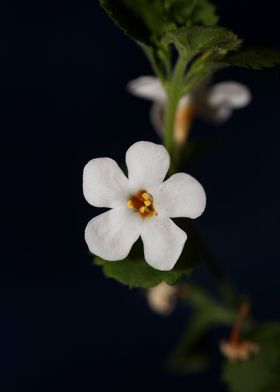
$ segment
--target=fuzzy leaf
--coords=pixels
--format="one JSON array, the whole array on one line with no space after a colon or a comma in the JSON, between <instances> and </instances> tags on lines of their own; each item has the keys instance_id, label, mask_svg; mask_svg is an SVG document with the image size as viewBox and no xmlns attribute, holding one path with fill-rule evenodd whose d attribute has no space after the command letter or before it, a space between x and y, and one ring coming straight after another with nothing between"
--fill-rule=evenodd
<instances>
[{"instance_id":1,"label":"fuzzy leaf","mask_svg":"<svg viewBox=\"0 0 280 392\"><path fill-rule=\"evenodd\" d=\"M109 262L99 258L94 259L97 265L103 266L103 271L106 276L110 278L113 278L119 282L126 285L130 287L149 288L157 285L163 281L171 285L175 284L178 279L183 275L190 275L191 269L186 269L186 272L174 270L170 271L159 271L154 269L147 264L143 258L128 257L126 260L115 262Z\"/></svg>"},{"instance_id":2,"label":"fuzzy leaf","mask_svg":"<svg viewBox=\"0 0 280 392\"><path fill-rule=\"evenodd\" d=\"M256 69L259 70L268 67L273 67L278 64L280 64L280 52L275 50L269 49L254 49L243 49L237 52L228 54L222 61L224 64L231 65Z\"/></svg>"},{"instance_id":3,"label":"fuzzy leaf","mask_svg":"<svg viewBox=\"0 0 280 392\"><path fill-rule=\"evenodd\" d=\"M252 333L250 333L247 337L255 342L259 345L259 353L247 361L241 362L227 362L224 368L223 377L229 388L230 392L273 392L280 391L280 323L269 323L258 326Z\"/></svg>"},{"instance_id":4,"label":"fuzzy leaf","mask_svg":"<svg viewBox=\"0 0 280 392\"><path fill-rule=\"evenodd\" d=\"M151 45L156 39L160 39L166 31L172 27L176 27L169 21L165 18L163 5L161 0L100 0L101 6L105 9L108 14L118 26L120 28L129 36L141 43Z\"/></svg>"},{"instance_id":5,"label":"fuzzy leaf","mask_svg":"<svg viewBox=\"0 0 280 392\"><path fill-rule=\"evenodd\" d=\"M210 27L192 26L194 27L182 27L169 32L166 38L169 43L173 43L181 54L183 56L189 59L201 53L206 53L205 60L208 58L213 58L213 55L224 55L229 51L237 50L240 46L242 42L234 33L225 28L216 26Z\"/></svg>"},{"instance_id":6,"label":"fuzzy leaf","mask_svg":"<svg viewBox=\"0 0 280 392\"><path fill-rule=\"evenodd\" d=\"M112 19L126 34L140 43L155 46L160 46L159 41L168 30L184 25L213 25L217 23L218 18L215 12L215 7L206 0L115 0L100 0L101 5Z\"/></svg>"},{"instance_id":7,"label":"fuzzy leaf","mask_svg":"<svg viewBox=\"0 0 280 392\"><path fill-rule=\"evenodd\" d=\"M216 7L207 0L165 0L163 1L165 8L165 10L169 20L173 21L177 27L185 26L202 25L208 25L206 26L215 25L218 21L218 17L216 13Z\"/></svg>"},{"instance_id":8,"label":"fuzzy leaf","mask_svg":"<svg viewBox=\"0 0 280 392\"><path fill-rule=\"evenodd\" d=\"M95 258L95 264L102 266L105 275L131 287L149 288L154 286L163 281L171 285L175 284L180 278L190 276L193 266L198 263L203 261L204 254L203 254L199 238L193 228L191 220L185 219L177 219L176 222L181 228L187 232L188 238L181 256L175 266L171 271L159 271L149 266L145 261L143 257L143 252L142 241L140 240L135 244L130 254L125 260L113 262L106 261L98 257Z\"/></svg>"},{"instance_id":9,"label":"fuzzy leaf","mask_svg":"<svg viewBox=\"0 0 280 392\"><path fill-rule=\"evenodd\" d=\"M182 27L171 31L166 35L165 40L167 43L175 45L180 54L180 60L185 62L185 75L182 82L182 95L190 93L195 88L204 80L226 65L222 63L222 59L226 56L228 52L237 50L240 46L242 42L234 33L229 30L222 27L215 26L211 27L193 26L195 27Z\"/></svg>"}]
</instances>

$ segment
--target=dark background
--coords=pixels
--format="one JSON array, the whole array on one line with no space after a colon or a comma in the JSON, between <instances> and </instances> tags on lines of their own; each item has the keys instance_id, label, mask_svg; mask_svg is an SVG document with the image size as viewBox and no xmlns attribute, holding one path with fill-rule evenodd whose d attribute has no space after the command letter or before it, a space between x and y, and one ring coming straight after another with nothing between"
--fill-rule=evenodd
<instances>
[{"instance_id":1,"label":"dark background","mask_svg":"<svg viewBox=\"0 0 280 392\"><path fill-rule=\"evenodd\" d=\"M89 159L108 155L120 162L130 144L138 140L159 141L153 131L148 118L149 103L130 96L125 92L125 84L132 78L152 72L140 49L114 26L95 1L37 2L17 2L2 3L0 15L1 104L2 214L3 231L2 235L1 308L1 360L3 391L83 391L120 389L141 391L156 388L219 391L218 368L198 377L175 377L163 371L162 361L177 341L185 323L185 309L178 309L171 318L164 319L152 313L137 290L131 290L104 277L100 269L93 266L83 236L84 226L98 211L85 202L81 189L82 168ZM279 306L279 202L280 196L279 173L279 70L253 71L230 69L219 74L216 80L233 79L246 83L253 92L253 102L248 108L238 111L225 126L215 127L198 121L193 129L194 134L204 135L225 133L227 140L222 147L195 161L189 170L205 187L208 197L208 208L197 224L221 266L230 276L235 286L253 298L256 319L280 319ZM231 28L250 43L277 47L279 34L279 6L273 0L261 1L216 1L220 8L221 24ZM197 268L193 278L211 284L211 280L202 268Z\"/></svg>"}]
</instances>

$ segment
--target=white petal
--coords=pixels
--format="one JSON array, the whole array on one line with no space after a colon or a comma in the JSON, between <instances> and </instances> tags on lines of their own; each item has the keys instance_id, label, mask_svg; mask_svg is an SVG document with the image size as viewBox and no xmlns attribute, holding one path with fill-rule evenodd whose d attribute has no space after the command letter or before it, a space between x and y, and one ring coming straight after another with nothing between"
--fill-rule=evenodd
<instances>
[{"instance_id":1,"label":"white petal","mask_svg":"<svg viewBox=\"0 0 280 392\"><path fill-rule=\"evenodd\" d=\"M85 166L83 174L83 192L86 199L91 205L98 207L107 207L111 208L126 205L129 196L128 189L128 180L123 173L115 161L109 158L99 158L89 161Z\"/></svg>"},{"instance_id":2,"label":"white petal","mask_svg":"<svg viewBox=\"0 0 280 392\"><path fill-rule=\"evenodd\" d=\"M182 230L170 219L165 217L160 217L160 215L145 219L142 227L141 236L144 246L144 256L147 263L154 268L163 271L172 269L179 258L182 252L187 237L186 233Z\"/></svg>"},{"instance_id":3,"label":"white petal","mask_svg":"<svg viewBox=\"0 0 280 392\"><path fill-rule=\"evenodd\" d=\"M166 104L163 102L154 102L152 105L150 115L151 122L153 126L158 134L158 135L162 140L164 137L164 123L166 108Z\"/></svg>"},{"instance_id":4,"label":"white petal","mask_svg":"<svg viewBox=\"0 0 280 392\"><path fill-rule=\"evenodd\" d=\"M127 257L133 245L139 237L143 220L140 215L130 210L126 207L123 207L110 210L104 213L99 215L91 220L86 227L85 232L85 239L89 249L92 253L106 260L110 261L121 260Z\"/></svg>"},{"instance_id":5,"label":"white petal","mask_svg":"<svg viewBox=\"0 0 280 392\"><path fill-rule=\"evenodd\" d=\"M160 145L149 142L141 141L132 145L128 150L126 154L126 165L127 163L129 182L131 191L136 191L144 188L148 193L150 189L157 186L164 180L170 165L170 158L165 146Z\"/></svg>"},{"instance_id":6,"label":"white petal","mask_svg":"<svg viewBox=\"0 0 280 392\"><path fill-rule=\"evenodd\" d=\"M150 100L157 101L166 101L167 99L166 93L164 89L162 84L158 78L150 76L143 76L131 81L127 84L127 88L130 93L136 96Z\"/></svg>"},{"instance_id":7,"label":"white petal","mask_svg":"<svg viewBox=\"0 0 280 392\"><path fill-rule=\"evenodd\" d=\"M155 208L160 216L166 216L174 218L181 217L196 218L202 214L206 205L206 197L205 192L201 184L193 177L185 173L178 173L173 175L166 181L160 185L154 194Z\"/></svg>"},{"instance_id":8,"label":"white petal","mask_svg":"<svg viewBox=\"0 0 280 392\"><path fill-rule=\"evenodd\" d=\"M214 107L225 106L229 108L240 108L244 107L250 103L251 99L251 93L249 89L245 85L232 81L222 82L217 84L210 88L208 96L208 104Z\"/></svg>"}]
</instances>

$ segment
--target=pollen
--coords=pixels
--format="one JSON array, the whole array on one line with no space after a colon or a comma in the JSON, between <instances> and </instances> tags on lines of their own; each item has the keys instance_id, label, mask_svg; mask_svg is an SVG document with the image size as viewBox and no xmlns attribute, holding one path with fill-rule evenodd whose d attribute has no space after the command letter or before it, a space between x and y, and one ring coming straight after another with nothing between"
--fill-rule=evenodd
<instances>
[{"instance_id":1,"label":"pollen","mask_svg":"<svg viewBox=\"0 0 280 392\"><path fill-rule=\"evenodd\" d=\"M133 207L134 209L133 204L131 200L128 200L127 204L128 208L133 209Z\"/></svg>"},{"instance_id":2,"label":"pollen","mask_svg":"<svg viewBox=\"0 0 280 392\"><path fill-rule=\"evenodd\" d=\"M150 200L150 195L148 193L144 192L143 194L142 192L142 198L147 201Z\"/></svg>"},{"instance_id":3,"label":"pollen","mask_svg":"<svg viewBox=\"0 0 280 392\"><path fill-rule=\"evenodd\" d=\"M128 208L132 209L137 212L139 212L142 217L149 217L154 216L156 212L153 203L153 199L152 195L151 195L144 190L139 190L136 194L131 196L127 203Z\"/></svg>"}]
</instances>

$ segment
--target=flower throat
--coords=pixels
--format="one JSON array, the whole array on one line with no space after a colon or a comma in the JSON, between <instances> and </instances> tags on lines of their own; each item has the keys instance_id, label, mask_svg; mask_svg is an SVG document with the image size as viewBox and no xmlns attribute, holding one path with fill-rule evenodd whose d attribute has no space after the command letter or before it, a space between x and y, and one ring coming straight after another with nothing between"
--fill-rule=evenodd
<instances>
[{"instance_id":1,"label":"flower throat","mask_svg":"<svg viewBox=\"0 0 280 392\"><path fill-rule=\"evenodd\" d=\"M141 190L138 192L129 199L127 204L128 208L132 209L138 212L139 212L142 217L149 217L155 215L156 212L153 205L153 199L152 195L151 195L144 190Z\"/></svg>"}]
</instances>

